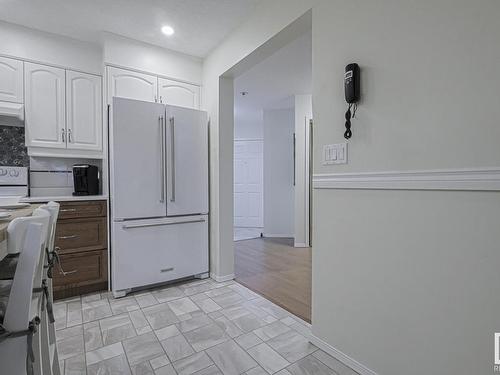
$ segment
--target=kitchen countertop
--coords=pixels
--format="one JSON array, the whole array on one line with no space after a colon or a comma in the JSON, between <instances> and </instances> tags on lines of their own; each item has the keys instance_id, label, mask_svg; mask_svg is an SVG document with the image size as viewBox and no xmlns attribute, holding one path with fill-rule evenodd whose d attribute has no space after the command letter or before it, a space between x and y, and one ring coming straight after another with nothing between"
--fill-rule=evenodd
<instances>
[{"instance_id":1,"label":"kitchen countertop","mask_svg":"<svg viewBox=\"0 0 500 375\"><path fill-rule=\"evenodd\" d=\"M7 228L9 224L14 218L21 217L31 216L33 212L39 205L30 205L30 206L23 208L13 210L7 212L11 213L11 217L6 220L0 220L0 261L7 255L7 243L6 239L7 235Z\"/></svg>"},{"instance_id":2,"label":"kitchen countertop","mask_svg":"<svg viewBox=\"0 0 500 375\"><path fill-rule=\"evenodd\" d=\"M89 195L87 196L52 196L28 197L21 199L21 202L25 202L29 203L36 202L45 202L54 201L58 202L67 201L80 201L103 200L107 200L109 196L105 195Z\"/></svg>"}]
</instances>

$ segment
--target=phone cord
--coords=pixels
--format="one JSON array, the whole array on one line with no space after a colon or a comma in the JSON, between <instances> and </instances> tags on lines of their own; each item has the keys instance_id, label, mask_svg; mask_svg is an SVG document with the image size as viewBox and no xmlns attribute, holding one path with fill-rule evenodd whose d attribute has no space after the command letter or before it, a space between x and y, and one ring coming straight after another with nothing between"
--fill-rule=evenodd
<instances>
[{"instance_id":1,"label":"phone cord","mask_svg":"<svg viewBox=\"0 0 500 375\"><path fill-rule=\"evenodd\" d=\"M346 139L350 139L352 135L351 126L351 110L352 104L349 104L348 110L346 111L345 116L346 121L345 124L346 132L345 130L344 137Z\"/></svg>"}]
</instances>

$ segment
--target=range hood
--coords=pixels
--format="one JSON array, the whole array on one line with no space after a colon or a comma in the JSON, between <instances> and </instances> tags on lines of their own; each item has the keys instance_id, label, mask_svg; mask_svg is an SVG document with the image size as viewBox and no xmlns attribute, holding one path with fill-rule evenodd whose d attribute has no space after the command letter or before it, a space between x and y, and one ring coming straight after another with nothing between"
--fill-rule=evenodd
<instances>
[{"instance_id":1,"label":"range hood","mask_svg":"<svg viewBox=\"0 0 500 375\"><path fill-rule=\"evenodd\" d=\"M0 101L0 116L5 117L12 117L22 121L24 121L24 105L21 103L15 103L3 101Z\"/></svg>"}]
</instances>

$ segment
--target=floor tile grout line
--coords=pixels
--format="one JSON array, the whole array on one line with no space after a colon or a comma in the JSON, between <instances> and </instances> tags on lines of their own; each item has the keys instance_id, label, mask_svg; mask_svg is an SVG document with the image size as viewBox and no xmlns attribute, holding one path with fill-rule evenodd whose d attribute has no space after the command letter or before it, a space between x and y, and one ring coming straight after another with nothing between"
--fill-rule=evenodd
<instances>
[{"instance_id":1,"label":"floor tile grout line","mask_svg":"<svg viewBox=\"0 0 500 375\"><path fill-rule=\"evenodd\" d=\"M255 304L261 301L254 301L255 307L268 315L260 317L256 315L252 310L248 310L248 306L242 306L238 303L228 305L224 307L220 306L219 305L219 309L208 313L201 308L192 298L192 296L200 294L204 294L207 298L203 298L213 301L217 305L218 305L212 298L206 294L212 290L219 289L219 288L212 286L212 288L201 292L188 295L184 293L184 297L180 296L168 301L160 302L155 298L157 305L167 303L167 307L169 302L174 301L180 298L187 298L198 307L196 311L205 315L209 318L211 322L210 324L216 324L218 327L217 320L208 315L215 312L221 313L216 317L224 317L234 324L235 323L221 312L228 309L240 307L245 310L248 314L252 314L257 318L265 323L265 324L256 329L264 328L285 318L290 317L296 321L298 324L302 323L296 319L301 319L288 311L286 316L280 319L264 310L262 310L261 306ZM254 293L258 296L252 296L250 293L250 299L248 294L245 290L247 289L251 293L252 291L244 286L234 281L221 287L234 285L239 287L237 288L229 288L233 290L220 294L221 295L227 294L233 292L241 297L244 302L251 302L256 299L260 297L260 299L268 302L271 306L273 305L281 307L264 297L258 295L258 293ZM256 344L249 347L245 349L240 345L236 341L235 339L243 335L251 333L255 334L255 329L247 332L242 330L241 333L234 337L229 336L225 342L232 340L239 347L248 355L255 360L247 351L252 348L266 342L264 341ZM130 316L131 311L125 311L125 312L110 316L99 319L95 319L91 321L87 322L88 323L96 321L101 335L101 340L103 341L102 331L102 327L100 323L103 319L105 319L123 314L123 315L127 314L127 316L130 321L132 320ZM309 341L308 337L295 329L295 328L288 325L289 329L294 331L297 334L303 337ZM198 352L195 351L192 355L203 352L211 358L208 354L207 350L215 346L222 344L220 343L204 349ZM289 362L290 364L286 368L300 360L307 357L311 355L319 349L317 347L316 349L304 357L302 357L293 362ZM191 332L192 330L184 332L179 332L183 337L186 341L191 349L194 349L191 344L187 339L185 335L186 332ZM162 346L162 350L164 354L159 355L164 355L170 360L169 365L170 363L177 374L177 371L173 365L174 362L172 362ZM136 299L134 298L135 303L139 306L137 309L132 311L141 311L142 314L144 314L143 308L139 305ZM269 322L264 319L268 317L272 317L275 321ZM150 325L150 323L146 318L147 323L148 324L144 327L149 326L154 333L154 331ZM137 328L132 323L135 333L138 336ZM128 361L128 357L124 351L129 367L131 368L130 364ZM65 303L66 313L68 308L68 303ZM161 343L155 332L156 340ZM222 372L220 368L214 363L215 367ZM123 350L123 340L120 342ZM172 324L177 326L180 322ZM303 324L305 328L309 328L304 324ZM86 365L86 356L84 354L85 360ZM226 331L224 330L225 335L227 335ZM86 323L82 322L82 326ZM331 369L328 365L324 365ZM108 298L108 305L110 302ZM180 315L174 314L178 317ZM257 366L261 366L258 363ZM204 368L210 367L210 365ZM149 305L144 308L149 307ZM202 327L197 327L197 329ZM271 349L275 351L272 347ZM86 349L84 353L86 354ZM202 369L198 370L201 371Z\"/></svg>"}]
</instances>

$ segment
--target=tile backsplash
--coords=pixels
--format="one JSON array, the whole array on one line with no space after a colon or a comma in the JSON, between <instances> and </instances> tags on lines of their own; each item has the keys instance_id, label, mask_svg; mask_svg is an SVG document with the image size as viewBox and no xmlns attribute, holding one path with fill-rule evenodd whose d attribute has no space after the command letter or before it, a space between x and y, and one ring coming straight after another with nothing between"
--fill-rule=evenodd
<instances>
[{"instance_id":1,"label":"tile backsplash","mask_svg":"<svg viewBox=\"0 0 500 375\"><path fill-rule=\"evenodd\" d=\"M30 163L29 157L27 153L27 149L25 145L25 129L24 127L0 125L0 165L5 166L20 166L29 167Z\"/></svg>"},{"instance_id":2,"label":"tile backsplash","mask_svg":"<svg viewBox=\"0 0 500 375\"><path fill-rule=\"evenodd\" d=\"M40 157L31 157L30 164L30 196L70 196L74 190L72 168L74 164L89 164L98 166L99 170L102 171L102 160L96 160Z\"/></svg>"}]
</instances>

